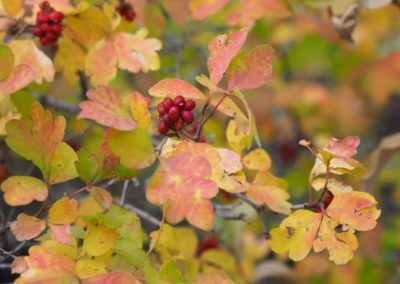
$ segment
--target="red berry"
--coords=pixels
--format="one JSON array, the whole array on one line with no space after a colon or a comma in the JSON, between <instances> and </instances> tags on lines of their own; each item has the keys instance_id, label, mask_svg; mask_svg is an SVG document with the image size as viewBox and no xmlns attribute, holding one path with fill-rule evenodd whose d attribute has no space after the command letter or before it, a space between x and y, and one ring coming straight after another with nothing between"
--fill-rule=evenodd
<instances>
[{"instance_id":1,"label":"red berry","mask_svg":"<svg viewBox=\"0 0 400 284\"><path fill-rule=\"evenodd\" d=\"M56 41L58 37L53 33L47 33L46 36L50 42L52 42Z\"/></svg>"},{"instance_id":2,"label":"red berry","mask_svg":"<svg viewBox=\"0 0 400 284\"><path fill-rule=\"evenodd\" d=\"M170 98L165 98L163 102L165 109L168 110L174 105L174 101Z\"/></svg>"},{"instance_id":3,"label":"red berry","mask_svg":"<svg viewBox=\"0 0 400 284\"><path fill-rule=\"evenodd\" d=\"M181 116L183 120L186 124L191 124L193 122L194 116L192 112L184 110L186 111L183 111Z\"/></svg>"},{"instance_id":4,"label":"red berry","mask_svg":"<svg viewBox=\"0 0 400 284\"><path fill-rule=\"evenodd\" d=\"M332 193L331 193L328 189L327 194L324 199L323 201L325 209L326 208L331 204L331 203L334 197Z\"/></svg>"},{"instance_id":5,"label":"red berry","mask_svg":"<svg viewBox=\"0 0 400 284\"><path fill-rule=\"evenodd\" d=\"M185 101L184 105L184 109L188 111L190 111L194 109L196 105L196 103L192 100L189 100Z\"/></svg>"},{"instance_id":6,"label":"red berry","mask_svg":"<svg viewBox=\"0 0 400 284\"><path fill-rule=\"evenodd\" d=\"M45 36L40 38L40 43L44 46L48 45L50 42L48 38L46 37L48 36Z\"/></svg>"},{"instance_id":7,"label":"red berry","mask_svg":"<svg viewBox=\"0 0 400 284\"><path fill-rule=\"evenodd\" d=\"M39 26L42 32L47 33L52 31L50 30L52 30L50 25L48 23L44 23Z\"/></svg>"},{"instance_id":8,"label":"red berry","mask_svg":"<svg viewBox=\"0 0 400 284\"><path fill-rule=\"evenodd\" d=\"M165 107L163 103L159 103L161 104L158 104L157 109L159 114L162 115L166 114L167 110L166 111Z\"/></svg>"},{"instance_id":9,"label":"red berry","mask_svg":"<svg viewBox=\"0 0 400 284\"><path fill-rule=\"evenodd\" d=\"M170 119L168 113L164 115L161 120L163 120L168 126L172 126L174 122Z\"/></svg>"},{"instance_id":10,"label":"red berry","mask_svg":"<svg viewBox=\"0 0 400 284\"><path fill-rule=\"evenodd\" d=\"M60 34L62 31L62 26L59 24L54 24L56 25L52 25L52 32L56 34Z\"/></svg>"},{"instance_id":11,"label":"red berry","mask_svg":"<svg viewBox=\"0 0 400 284\"><path fill-rule=\"evenodd\" d=\"M33 30L33 35L37 36L37 37L41 36L42 32L40 28L39 27L35 27Z\"/></svg>"},{"instance_id":12,"label":"red berry","mask_svg":"<svg viewBox=\"0 0 400 284\"><path fill-rule=\"evenodd\" d=\"M39 11L36 16L37 21L37 25L38 24L46 23L49 19L49 17L47 13L42 11Z\"/></svg>"},{"instance_id":13,"label":"red berry","mask_svg":"<svg viewBox=\"0 0 400 284\"><path fill-rule=\"evenodd\" d=\"M134 10L132 9L129 10L124 13L125 18L128 22L132 22L136 17L136 14Z\"/></svg>"},{"instance_id":14,"label":"red berry","mask_svg":"<svg viewBox=\"0 0 400 284\"><path fill-rule=\"evenodd\" d=\"M158 126L158 130L160 134L166 134L168 132L169 128L165 121L160 121Z\"/></svg>"},{"instance_id":15,"label":"red berry","mask_svg":"<svg viewBox=\"0 0 400 284\"><path fill-rule=\"evenodd\" d=\"M64 15L63 13L55 11L52 11L49 16L49 19L54 22L57 23L61 21L63 19Z\"/></svg>"},{"instance_id":16,"label":"red berry","mask_svg":"<svg viewBox=\"0 0 400 284\"><path fill-rule=\"evenodd\" d=\"M175 97L174 102L175 106L179 106L178 107L182 106L185 102L185 100L183 96L179 95L180 96Z\"/></svg>"},{"instance_id":17,"label":"red berry","mask_svg":"<svg viewBox=\"0 0 400 284\"><path fill-rule=\"evenodd\" d=\"M168 115L171 121L174 122L178 121L180 114L178 107L174 106L170 108L168 112Z\"/></svg>"},{"instance_id":18,"label":"red berry","mask_svg":"<svg viewBox=\"0 0 400 284\"><path fill-rule=\"evenodd\" d=\"M204 143L206 140L204 136L200 136L199 141L198 139L198 143Z\"/></svg>"},{"instance_id":19,"label":"red berry","mask_svg":"<svg viewBox=\"0 0 400 284\"><path fill-rule=\"evenodd\" d=\"M189 127L188 131L191 135L195 135L199 126L199 125L197 122L192 125L194 126Z\"/></svg>"}]
</instances>

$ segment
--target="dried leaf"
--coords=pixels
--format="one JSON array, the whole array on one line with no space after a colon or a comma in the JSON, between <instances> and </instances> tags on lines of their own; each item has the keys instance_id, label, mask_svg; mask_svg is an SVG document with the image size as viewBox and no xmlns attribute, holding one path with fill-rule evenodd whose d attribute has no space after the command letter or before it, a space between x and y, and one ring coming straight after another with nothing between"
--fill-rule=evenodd
<instances>
[{"instance_id":1,"label":"dried leaf","mask_svg":"<svg viewBox=\"0 0 400 284\"><path fill-rule=\"evenodd\" d=\"M45 221L37 218L36 217L27 215L21 212L18 216L16 221L10 223L10 228L12 232L18 241L21 241L30 240L37 237L46 227L46 225Z\"/></svg>"}]
</instances>

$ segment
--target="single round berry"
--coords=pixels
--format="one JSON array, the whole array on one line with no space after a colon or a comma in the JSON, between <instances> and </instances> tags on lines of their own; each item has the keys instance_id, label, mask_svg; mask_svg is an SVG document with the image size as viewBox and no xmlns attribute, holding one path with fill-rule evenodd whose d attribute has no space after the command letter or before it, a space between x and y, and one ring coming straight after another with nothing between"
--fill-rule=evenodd
<instances>
[{"instance_id":1,"label":"single round berry","mask_svg":"<svg viewBox=\"0 0 400 284\"><path fill-rule=\"evenodd\" d=\"M56 34L60 34L62 31L62 26L59 24L55 25L53 25L52 28L52 32Z\"/></svg>"},{"instance_id":2,"label":"single round berry","mask_svg":"<svg viewBox=\"0 0 400 284\"><path fill-rule=\"evenodd\" d=\"M49 33L51 32L47 33L45 37L48 38L49 41L52 42L57 40L57 35L53 33Z\"/></svg>"},{"instance_id":3,"label":"single round berry","mask_svg":"<svg viewBox=\"0 0 400 284\"><path fill-rule=\"evenodd\" d=\"M42 31L39 27L35 27L32 32L33 32L34 35L38 37L41 36L42 32Z\"/></svg>"},{"instance_id":4,"label":"single round berry","mask_svg":"<svg viewBox=\"0 0 400 284\"><path fill-rule=\"evenodd\" d=\"M173 106L174 106L174 101L170 98L165 98L163 102L165 109L168 110Z\"/></svg>"},{"instance_id":5,"label":"single round berry","mask_svg":"<svg viewBox=\"0 0 400 284\"><path fill-rule=\"evenodd\" d=\"M49 39L45 36L46 37L41 37L40 39L40 43L44 46L48 45L50 43Z\"/></svg>"},{"instance_id":6,"label":"single round berry","mask_svg":"<svg viewBox=\"0 0 400 284\"><path fill-rule=\"evenodd\" d=\"M57 23L61 21L63 19L64 15L63 13L55 11L52 11L49 15L49 19L55 23Z\"/></svg>"},{"instance_id":7,"label":"single round berry","mask_svg":"<svg viewBox=\"0 0 400 284\"><path fill-rule=\"evenodd\" d=\"M39 26L42 32L44 33L48 33L52 31L52 30L51 26L47 23L44 23Z\"/></svg>"},{"instance_id":8,"label":"single round berry","mask_svg":"<svg viewBox=\"0 0 400 284\"><path fill-rule=\"evenodd\" d=\"M168 115L172 122L177 122L180 116L180 112L178 107L176 106L174 106L170 108L168 112Z\"/></svg>"},{"instance_id":9,"label":"single round berry","mask_svg":"<svg viewBox=\"0 0 400 284\"><path fill-rule=\"evenodd\" d=\"M184 105L184 109L188 111L190 111L194 109L196 105L196 103L192 100L189 100L185 101Z\"/></svg>"},{"instance_id":10,"label":"single round berry","mask_svg":"<svg viewBox=\"0 0 400 284\"><path fill-rule=\"evenodd\" d=\"M204 136L200 136L199 141L198 139L198 143L205 143L206 140Z\"/></svg>"},{"instance_id":11,"label":"single round berry","mask_svg":"<svg viewBox=\"0 0 400 284\"><path fill-rule=\"evenodd\" d=\"M194 135L195 135L199 126L199 125L197 122L195 123L191 126L188 128L188 130L189 134Z\"/></svg>"},{"instance_id":12,"label":"single round berry","mask_svg":"<svg viewBox=\"0 0 400 284\"><path fill-rule=\"evenodd\" d=\"M188 111L184 110L186 111L183 111L181 116L183 120L186 124L191 124L193 122L194 118L194 116L192 112Z\"/></svg>"},{"instance_id":13,"label":"single round berry","mask_svg":"<svg viewBox=\"0 0 400 284\"><path fill-rule=\"evenodd\" d=\"M159 103L161 104L158 104L157 109L158 113L161 115L163 115L167 113L167 111L163 103Z\"/></svg>"},{"instance_id":14,"label":"single round berry","mask_svg":"<svg viewBox=\"0 0 400 284\"><path fill-rule=\"evenodd\" d=\"M173 124L171 128L175 131L179 131L184 127L184 123L182 119L180 117L179 120Z\"/></svg>"},{"instance_id":15,"label":"single round berry","mask_svg":"<svg viewBox=\"0 0 400 284\"><path fill-rule=\"evenodd\" d=\"M49 18L48 14L47 13L43 11L39 11L37 14L36 18L37 22L37 24L40 24L48 22Z\"/></svg>"},{"instance_id":16,"label":"single round berry","mask_svg":"<svg viewBox=\"0 0 400 284\"><path fill-rule=\"evenodd\" d=\"M168 132L169 128L165 121L160 121L158 126L158 130L160 134L166 134Z\"/></svg>"},{"instance_id":17,"label":"single round berry","mask_svg":"<svg viewBox=\"0 0 400 284\"><path fill-rule=\"evenodd\" d=\"M179 95L176 98L175 96L174 102L175 106L180 107L181 105L182 107L185 102L185 100L183 96Z\"/></svg>"},{"instance_id":18,"label":"single round berry","mask_svg":"<svg viewBox=\"0 0 400 284\"><path fill-rule=\"evenodd\" d=\"M174 123L170 118L168 114L169 113L165 114L162 118L162 119L167 125L171 127L173 124Z\"/></svg>"}]
</instances>

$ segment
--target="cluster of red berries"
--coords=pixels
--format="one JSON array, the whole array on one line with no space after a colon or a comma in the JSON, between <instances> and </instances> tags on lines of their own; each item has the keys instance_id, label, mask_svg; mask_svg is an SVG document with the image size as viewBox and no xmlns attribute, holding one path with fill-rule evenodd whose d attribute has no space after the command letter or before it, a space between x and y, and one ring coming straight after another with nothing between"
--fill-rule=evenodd
<instances>
[{"instance_id":1,"label":"cluster of red berries","mask_svg":"<svg viewBox=\"0 0 400 284\"><path fill-rule=\"evenodd\" d=\"M165 98L162 102L158 104L157 108L159 115L160 123L159 121L158 129L159 133L165 135L170 129L174 131L180 131L184 126L192 123L194 119L194 115L191 111L196 107L196 103L192 100L187 100L182 96L177 96L174 100L170 98Z\"/></svg>"},{"instance_id":2,"label":"cluster of red berries","mask_svg":"<svg viewBox=\"0 0 400 284\"><path fill-rule=\"evenodd\" d=\"M56 42L58 39L62 31L62 21L64 17L63 13L54 10L47 1L40 3L41 12L40 10L37 14L36 25L33 31L34 36L40 37L40 43L45 46L52 42Z\"/></svg>"},{"instance_id":3,"label":"cluster of red berries","mask_svg":"<svg viewBox=\"0 0 400 284\"><path fill-rule=\"evenodd\" d=\"M118 8L117 6L117 10L121 17L123 17L126 21L131 22L135 20L136 16L136 14L132 6L128 3L123 3L125 4L121 4Z\"/></svg>"}]
</instances>

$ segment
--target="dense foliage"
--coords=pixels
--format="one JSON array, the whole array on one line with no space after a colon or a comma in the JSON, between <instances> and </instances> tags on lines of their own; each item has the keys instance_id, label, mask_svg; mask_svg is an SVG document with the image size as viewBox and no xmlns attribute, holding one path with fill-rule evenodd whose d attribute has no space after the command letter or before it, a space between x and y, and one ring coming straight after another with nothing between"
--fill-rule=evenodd
<instances>
[{"instance_id":1,"label":"dense foliage","mask_svg":"<svg viewBox=\"0 0 400 284\"><path fill-rule=\"evenodd\" d=\"M302 1L262 0L249 1L205 0L148 1L144 0L15 0L1 0L0 6L0 129L2 140L0 173L2 197L0 220L2 277L22 283L252 283L272 276L326 284L326 274L332 283L376 283L385 279L396 281L400 243L392 235L400 232L399 220L389 209L399 205L397 193L387 209L378 203L378 189L387 184L398 191L400 162L397 156L386 172L382 169L400 147L399 133L385 137L370 157L368 167L360 163L383 136L399 131L399 106L389 100L399 100L394 93L400 86L396 80L400 72L399 37L391 34L400 30L399 22L392 23L400 14L397 1L345 0L341 1L319 0ZM375 229L382 211L386 224ZM368 270L374 262L380 271Z\"/></svg>"}]
</instances>

